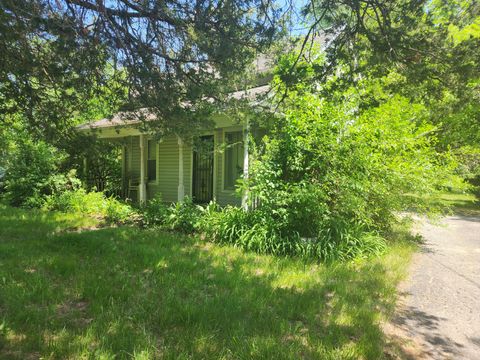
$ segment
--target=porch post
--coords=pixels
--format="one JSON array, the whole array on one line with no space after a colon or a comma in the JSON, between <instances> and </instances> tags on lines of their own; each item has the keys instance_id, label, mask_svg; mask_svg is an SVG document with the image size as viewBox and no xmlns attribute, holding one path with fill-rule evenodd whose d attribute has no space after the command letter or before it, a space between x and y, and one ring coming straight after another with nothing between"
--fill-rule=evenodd
<instances>
[{"instance_id":1,"label":"porch post","mask_svg":"<svg viewBox=\"0 0 480 360\"><path fill-rule=\"evenodd\" d=\"M243 136L244 147L244 151L243 174L243 178L244 180L248 180L249 172L249 130L250 132L248 117L245 124L245 126ZM242 196L242 207L246 210L248 210L248 190L244 189Z\"/></svg>"},{"instance_id":2,"label":"porch post","mask_svg":"<svg viewBox=\"0 0 480 360\"><path fill-rule=\"evenodd\" d=\"M83 157L83 168L84 184L84 188L87 189L88 189L88 174L87 161L87 157L85 154Z\"/></svg>"},{"instance_id":3,"label":"porch post","mask_svg":"<svg viewBox=\"0 0 480 360\"><path fill-rule=\"evenodd\" d=\"M145 145L144 136L142 133L139 137L140 141L140 175L139 194L139 198L140 204L144 204L146 201L146 192L145 171Z\"/></svg>"},{"instance_id":4,"label":"porch post","mask_svg":"<svg viewBox=\"0 0 480 360\"><path fill-rule=\"evenodd\" d=\"M184 179L184 171L183 150L183 141L181 137L177 135L179 154L178 162L179 160L178 169L178 182L177 199L179 202L183 201L185 196Z\"/></svg>"},{"instance_id":5,"label":"porch post","mask_svg":"<svg viewBox=\"0 0 480 360\"><path fill-rule=\"evenodd\" d=\"M128 186L128 184L126 184L126 165L125 167L126 161L126 145L123 144L122 146L121 153L121 160L122 164L121 169L121 196L124 197L127 192L126 190Z\"/></svg>"}]
</instances>

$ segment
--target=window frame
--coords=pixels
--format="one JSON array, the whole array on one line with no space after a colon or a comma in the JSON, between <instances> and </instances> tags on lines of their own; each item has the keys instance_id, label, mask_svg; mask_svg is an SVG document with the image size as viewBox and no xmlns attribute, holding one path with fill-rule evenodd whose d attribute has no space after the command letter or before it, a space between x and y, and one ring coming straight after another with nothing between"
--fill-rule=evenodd
<instances>
[{"instance_id":1,"label":"window frame","mask_svg":"<svg viewBox=\"0 0 480 360\"><path fill-rule=\"evenodd\" d=\"M147 144L146 149L147 147L146 162L147 183L157 184L158 182L158 150L158 142L153 139L147 139ZM149 161L153 161L154 160L155 162L155 179L150 179L149 176ZM153 142L155 151L154 150L155 155L155 159L150 159L149 157L150 153L150 142Z\"/></svg>"},{"instance_id":2,"label":"window frame","mask_svg":"<svg viewBox=\"0 0 480 360\"><path fill-rule=\"evenodd\" d=\"M236 178L233 188L229 187L226 187L226 164L227 150L225 146L222 156L222 191L225 192L231 192L229 193L235 192L236 188ZM240 133L242 145L244 146L244 128L239 126L234 127L224 128L222 132L222 142L226 147L227 143L226 141L227 137L227 134L234 133ZM245 161L244 154L242 154L243 158L243 162ZM242 172L243 174L243 167Z\"/></svg>"}]
</instances>

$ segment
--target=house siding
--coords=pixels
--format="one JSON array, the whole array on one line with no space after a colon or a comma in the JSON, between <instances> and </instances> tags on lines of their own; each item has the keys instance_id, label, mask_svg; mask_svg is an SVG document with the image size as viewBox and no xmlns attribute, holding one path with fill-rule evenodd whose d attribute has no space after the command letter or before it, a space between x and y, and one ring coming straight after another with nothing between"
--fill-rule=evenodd
<instances>
[{"instance_id":1,"label":"house siding","mask_svg":"<svg viewBox=\"0 0 480 360\"><path fill-rule=\"evenodd\" d=\"M161 193L163 201L170 202L178 201L178 166L179 164L178 159L179 153L177 140L175 136L170 136L160 141L158 148L158 156L157 163L158 173L156 191Z\"/></svg>"},{"instance_id":2,"label":"house siding","mask_svg":"<svg viewBox=\"0 0 480 360\"><path fill-rule=\"evenodd\" d=\"M130 138L131 152L130 171L131 177L140 178L140 151L139 136L133 136Z\"/></svg>"}]
</instances>

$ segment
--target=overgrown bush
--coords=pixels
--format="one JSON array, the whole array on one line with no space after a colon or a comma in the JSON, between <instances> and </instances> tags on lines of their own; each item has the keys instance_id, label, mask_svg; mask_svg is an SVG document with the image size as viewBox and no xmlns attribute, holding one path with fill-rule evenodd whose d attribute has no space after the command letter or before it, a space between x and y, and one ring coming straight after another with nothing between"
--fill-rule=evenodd
<instances>
[{"instance_id":1,"label":"overgrown bush","mask_svg":"<svg viewBox=\"0 0 480 360\"><path fill-rule=\"evenodd\" d=\"M113 198L106 198L107 204L105 214L105 219L108 223L119 224L132 223L136 218L136 213L132 207Z\"/></svg>"},{"instance_id":2,"label":"overgrown bush","mask_svg":"<svg viewBox=\"0 0 480 360\"><path fill-rule=\"evenodd\" d=\"M106 212L107 203L103 193L97 192L86 192L83 188L72 191L61 192L47 197L43 208L49 210L55 210L65 212L86 214L87 215L104 215Z\"/></svg>"},{"instance_id":3,"label":"overgrown bush","mask_svg":"<svg viewBox=\"0 0 480 360\"><path fill-rule=\"evenodd\" d=\"M157 193L154 198L150 199L142 209L141 211L144 225L149 226L158 226L165 225L169 215L168 206L163 202L162 198L161 193Z\"/></svg>"},{"instance_id":4,"label":"overgrown bush","mask_svg":"<svg viewBox=\"0 0 480 360\"><path fill-rule=\"evenodd\" d=\"M465 146L455 150L455 154L459 160L459 166L457 171L461 177L466 179L471 186L471 190L474 195L480 200L480 149L470 146Z\"/></svg>"},{"instance_id":5,"label":"overgrown bush","mask_svg":"<svg viewBox=\"0 0 480 360\"><path fill-rule=\"evenodd\" d=\"M13 206L36 207L41 206L44 196L52 194L55 190L66 179L59 179L57 172L59 165L63 158L63 154L53 147L43 142L24 141L19 143L9 156L5 176L5 195L8 202Z\"/></svg>"},{"instance_id":6,"label":"overgrown bush","mask_svg":"<svg viewBox=\"0 0 480 360\"><path fill-rule=\"evenodd\" d=\"M158 226L167 230L177 231L190 234L194 232L202 216L204 210L201 206L194 204L191 198L185 197L183 201L168 205L162 201L161 194L158 194L152 199L148 201L146 205L142 208L141 212L143 219L143 223L147 226Z\"/></svg>"},{"instance_id":7,"label":"overgrown bush","mask_svg":"<svg viewBox=\"0 0 480 360\"><path fill-rule=\"evenodd\" d=\"M54 210L72 213L78 213L87 215L103 217L108 223L124 223L134 216L135 212L130 206L119 201L113 198L107 198L102 192L87 192L82 188L75 190L61 192L47 197L44 203L43 208L47 210Z\"/></svg>"},{"instance_id":8,"label":"overgrown bush","mask_svg":"<svg viewBox=\"0 0 480 360\"><path fill-rule=\"evenodd\" d=\"M263 148L254 154L250 177L244 183L255 209L248 212L235 208L205 210L203 218L199 221L198 229L208 240L232 244L251 251L319 259L326 261L337 259L347 260L381 253L387 246L382 234L387 232L396 221L398 212L411 209L421 213L436 212L438 204L431 201L442 188L454 183L462 187L462 182L455 175L456 163L449 153L439 154L436 150L435 128L426 122L427 112L423 106L409 103L405 98L392 97L380 105L361 112L355 105L347 102L341 107L308 92L290 94L284 105L284 114L275 120L273 129L263 140Z\"/></svg>"},{"instance_id":9,"label":"overgrown bush","mask_svg":"<svg viewBox=\"0 0 480 360\"><path fill-rule=\"evenodd\" d=\"M195 229L196 225L200 219L202 212L200 206L194 204L191 198L185 196L184 201L175 203L171 205L168 209L168 214L165 223L166 228L186 233L192 233Z\"/></svg>"},{"instance_id":10,"label":"overgrown bush","mask_svg":"<svg viewBox=\"0 0 480 360\"><path fill-rule=\"evenodd\" d=\"M431 200L441 187L452 180L456 164L448 154L438 154L435 149L435 128L425 121L426 111L421 105L409 103L405 98L394 97L382 104L359 114L354 104L345 103L342 107L331 103L311 93L305 93L301 95L293 94L286 100L285 115L277 119L269 136L264 139L264 151L256 157L248 184L250 195L261 203L259 210L272 217L280 232L289 237L297 232L301 238L315 238L335 246L346 239L362 240L364 234L377 233L387 230L396 219L396 213L411 208L423 214L435 210L435 204Z\"/></svg>"}]
</instances>

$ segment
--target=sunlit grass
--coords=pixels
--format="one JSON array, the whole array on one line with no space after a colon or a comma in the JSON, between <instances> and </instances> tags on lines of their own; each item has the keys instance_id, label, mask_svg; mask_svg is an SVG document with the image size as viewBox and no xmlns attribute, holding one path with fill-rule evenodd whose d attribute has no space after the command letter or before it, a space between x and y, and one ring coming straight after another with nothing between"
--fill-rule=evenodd
<instances>
[{"instance_id":1,"label":"sunlit grass","mask_svg":"<svg viewBox=\"0 0 480 360\"><path fill-rule=\"evenodd\" d=\"M466 192L467 193L455 192L446 192L439 195L435 200L437 202L442 205L450 207L453 213L461 215L471 216L480 215L480 201L473 194Z\"/></svg>"},{"instance_id":2,"label":"sunlit grass","mask_svg":"<svg viewBox=\"0 0 480 360\"><path fill-rule=\"evenodd\" d=\"M383 257L355 263L324 265L283 258L246 253L238 249L156 231L125 227L78 232L74 230L95 225L95 220L77 216L25 211L0 206L0 358L14 359L35 358L126 358L147 359L160 358L245 359L256 358L369 359L382 358L385 340L379 324L393 311L396 295L395 286L404 274L414 245L397 240Z\"/></svg>"}]
</instances>

